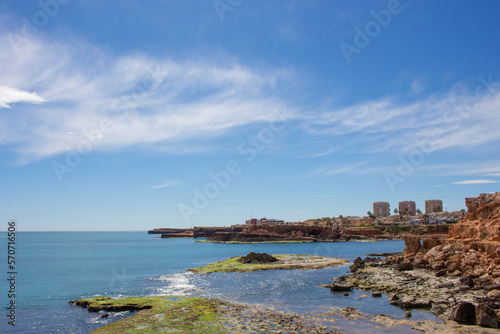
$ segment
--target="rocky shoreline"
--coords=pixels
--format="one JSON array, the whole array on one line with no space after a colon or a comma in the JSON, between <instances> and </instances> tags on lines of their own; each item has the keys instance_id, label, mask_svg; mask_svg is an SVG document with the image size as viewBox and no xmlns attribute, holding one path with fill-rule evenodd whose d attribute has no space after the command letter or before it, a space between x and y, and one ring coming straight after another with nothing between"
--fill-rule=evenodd
<instances>
[{"instance_id":1,"label":"rocky shoreline","mask_svg":"<svg viewBox=\"0 0 500 334\"><path fill-rule=\"evenodd\" d=\"M398 257L385 259L373 258L368 257L364 259L357 258L351 266L351 274L334 279L333 283L325 286L336 292L349 291L353 289L371 291L373 297L380 297L382 292L388 295L388 301L392 304L408 311L407 315L411 318L411 310L418 309L428 310L444 321L446 325L455 328L461 328L456 322L451 320L457 320L466 325L476 325L494 328L498 328L498 309L500 305L500 299L487 294L494 290L496 286L475 285L474 280L470 281L467 277L437 276L435 272L425 269L418 269L400 270L405 268L398 267ZM464 303L475 305L471 311L470 320L466 322L456 315L452 316L453 311ZM475 326L479 332L483 333L485 329ZM467 326L471 330L472 326Z\"/></svg>"},{"instance_id":2,"label":"rocky shoreline","mask_svg":"<svg viewBox=\"0 0 500 334\"><path fill-rule=\"evenodd\" d=\"M478 197L465 199L468 211L464 218L451 228L447 238L443 239L433 236L406 236L404 254L392 256L382 259L377 257L357 258L350 267L351 274L334 279L333 284L325 285L333 291L348 291L353 288L372 291L377 294L387 293L389 302L406 310L425 308L445 321L453 320L454 324L472 325L484 332L486 327L499 329L500 307L500 193L482 194ZM474 327L468 327L471 333Z\"/></svg>"},{"instance_id":3,"label":"rocky shoreline","mask_svg":"<svg viewBox=\"0 0 500 334\"><path fill-rule=\"evenodd\" d=\"M257 305L241 305L217 300L199 299L181 299L187 303L180 311L176 306L172 311L170 304L165 306L163 301L149 299L122 303L105 300L101 310L90 302L79 301L74 304L96 311L103 311L135 307L140 310L137 315L149 315L143 318L134 316L117 322L118 326L139 320L134 329L154 324L157 316L167 320L158 310L168 314L175 313L174 320L193 319L214 333L224 332L249 333L338 333L336 325L337 317L358 321L366 326L366 322L373 323L373 332L386 330L393 327L398 332L406 326L425 333L498 333L500 313L500 192L466 199L468 210L464 218L451 227L446 238L441 235L408 235L404 237L405 248L402 254L370 254L378 257L357 258L350 267L351 273L334 279L333 283L324 286L347 297L352 289L370 291L375 299L386 293L389 303L406 310L406 319L395 319L383 314L371 315L363 313L351 307L333 309L301 315L281 312ZM278 261L264 264L242 263L233 258L214 265L218 271L226 272L228 261L237 266L228 271L239 271L240 266L275 266ZM443 321L413 321L411 311L420 309L430 311ZM206 310L210 311L211 323L203 322ZM334 233L334 229L319 231L318 236L325 236L325 232ZM294 259L306 263L313 258L300 259L297 254ZM284 234L277 230L265 230L266 233ZM294 237L310 237L303 234ZM192 326L192 321L184 325Z\"/></svg>"}]
</instances>

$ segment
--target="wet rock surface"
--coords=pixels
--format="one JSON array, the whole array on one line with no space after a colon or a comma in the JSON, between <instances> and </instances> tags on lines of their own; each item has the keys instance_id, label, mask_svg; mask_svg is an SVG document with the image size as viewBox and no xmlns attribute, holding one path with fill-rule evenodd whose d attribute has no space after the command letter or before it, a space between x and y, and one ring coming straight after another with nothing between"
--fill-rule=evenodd
<instances>
[{"instance_id":1,"label":"wet rock surface","mask_svg":"<svg viewBox=\"0 0 500 334\"><path fill-rule=\"evenodd\" d=\"M393 257L385 259L369 257L364 259L356 259L351 267L355 271L349 275L335 278L330 287L336 288L346 286L361 290L371 291L375 293L382 292L387 293L389 303L405 310L420 309L429 310L435 315L444 320L452 320L456 323L475 325L498 328L498 313L500 313L500 294L500 290L495 290L496 285L490 284L490 280L486 280L480 276L458 276L447 273L438 276L434 270L414 268L407 269L405 259L401 257ZM478 319L477 309L481 311Z\"/></svg>"}]
</instances>

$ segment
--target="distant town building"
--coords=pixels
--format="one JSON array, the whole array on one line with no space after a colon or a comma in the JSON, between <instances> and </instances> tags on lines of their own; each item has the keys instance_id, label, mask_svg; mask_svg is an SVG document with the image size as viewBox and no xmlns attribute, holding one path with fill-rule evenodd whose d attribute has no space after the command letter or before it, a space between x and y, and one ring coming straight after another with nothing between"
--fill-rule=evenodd
<instances>
[{"instance_id":1,"label":"distant town building","mask_svg":"<svg viewBox=\"0 0 500 334\"><path fill-rule=\"evenodd\" d=\"M252 219L246 220L246 225L257 225L257 219L253 218Z\"/></svg>"},{"instance_id":2,"label":"distant town building","mask_svg":"<svg viewBox=\"0 0 500 334\"><path fill-rule=\"evenodd\" d=\"M373 214L378 218L382 217L386 217L390 215L390 204L387 202L374 202L373 205Z\"/></svg>"},{"instance_id":3,"label":"distant town building","mask_svg":"<svg viewBox=\"0 0 500 334\"><path fill-rule=\"evenodd\" d=\"M265 218L257 219L253 218L253 219L246 220L246 225L280 225L285 223L285 221L284 220L270 219Z\"/></svg>"},{"instance_id":4,"label":"distant town building","mask_svg":"<svg viewBox=\"0 0 500 334\"><path fill-rule=\"evenodd\" d=\"M414 216L416 213L416 205L414 201L401 201L403 202L399 202L398 209L400 215L409 215Z\"/></svg>"},{"instance_id":5,"label":"distant town building","mask_svg":"<svg viewBox=\"0 0 500 334\"><path fill-rule=\"evenodd\" d=\"M425 203L425 210L426 214L437 212L443 212L443 205L442 200L426 200Z\"/></svg>"}]
</instances>

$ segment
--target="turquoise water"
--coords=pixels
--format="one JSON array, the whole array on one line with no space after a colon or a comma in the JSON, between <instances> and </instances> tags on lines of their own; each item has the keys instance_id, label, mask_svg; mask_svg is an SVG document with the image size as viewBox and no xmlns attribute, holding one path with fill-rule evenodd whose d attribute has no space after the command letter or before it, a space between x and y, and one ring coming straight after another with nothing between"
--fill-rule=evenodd
<instances>
[{"instance_id":1,"label":"turquoise water","mask_svg":"<svg viewBox=\"0 0 500 334\"><path fill-rule=\"evenodd\" d=\"M247 273L214 274L198 276L184 271L191 268L251 252L314 254L341 258L351 261L372 252L395 252L404 250L403 241L385 241L374 243L352 242L330 243L278 244L226 244L198 243L191 239L162 239L144 232L19 232L17 236L16 248L17 270L17 291L16 298L17 312L16 327L9 326L5 316L0 323L0 332L5 333L86 333L128 314L119 314L110 319L97 319L98 315L89 313L83 309L68 305L68 301L100 295L115 297L135 295L197 295L272 306L279 310L306 312L325 309L334 306L352 306L371 314L384 313L400 318L404 317L403 311L388 304L385 297L380 299L366 298L356 300L365 292L353 292L349 298L318 287L347 272L348 266L309 271L266 271ZM2 279L1 291L3 308L7 313L7 281ZM0 236L1 248L6 250L7 235L3 232ZM434 319L429 313L414 312L415 317ZM6 252L2 256L3 272L7 273Z\"/></svg>"}]
</instances>

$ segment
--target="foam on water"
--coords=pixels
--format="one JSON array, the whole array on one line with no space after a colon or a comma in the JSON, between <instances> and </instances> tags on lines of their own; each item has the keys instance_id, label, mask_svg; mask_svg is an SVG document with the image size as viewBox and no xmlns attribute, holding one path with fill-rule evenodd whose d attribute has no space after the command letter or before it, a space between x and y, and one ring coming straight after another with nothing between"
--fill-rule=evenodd
<instances>
[{"instance_id":1,"label":"foam on water","mask_svg":"<svg viewBox=\"0 0 500 334\"><path fill-rule=\"evenodd\" d=\"M193 282L194 278L194 274L190 272L182 272L173 274L165 275L151 279L154 281L159 281L166 285L159 287L152 288L154 291L153 295L169 295L184 296L188 296L193 294L197 286Z\"/></svg>"}]
</instances>

